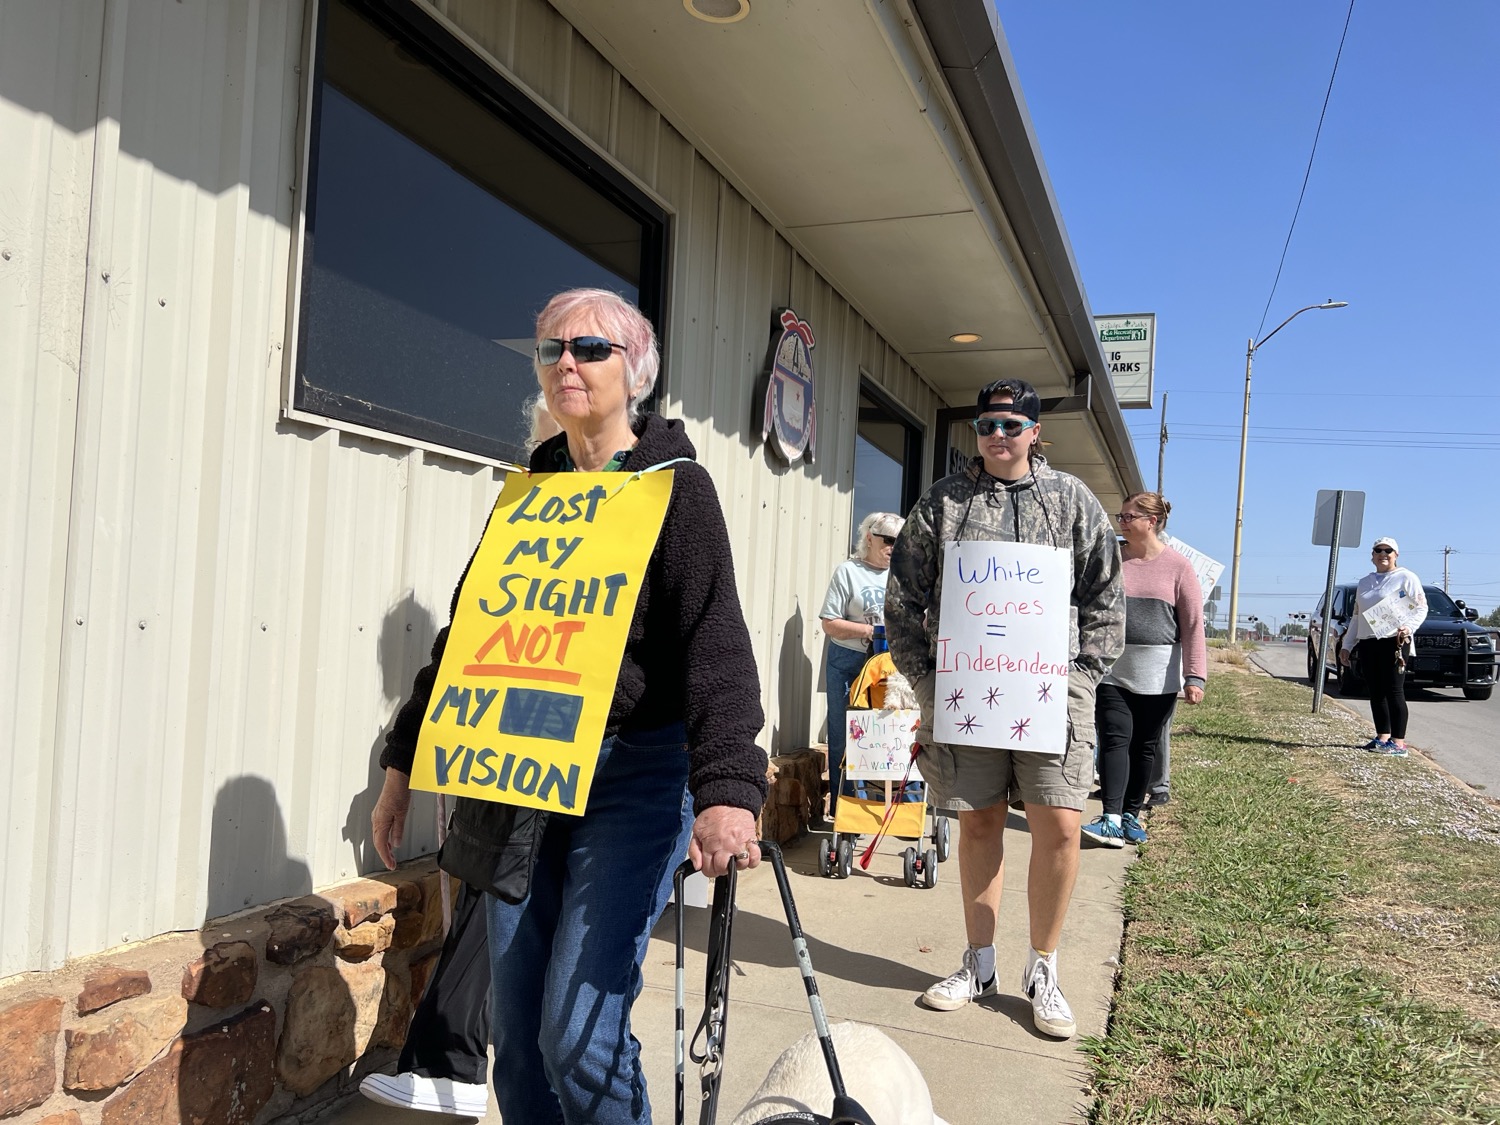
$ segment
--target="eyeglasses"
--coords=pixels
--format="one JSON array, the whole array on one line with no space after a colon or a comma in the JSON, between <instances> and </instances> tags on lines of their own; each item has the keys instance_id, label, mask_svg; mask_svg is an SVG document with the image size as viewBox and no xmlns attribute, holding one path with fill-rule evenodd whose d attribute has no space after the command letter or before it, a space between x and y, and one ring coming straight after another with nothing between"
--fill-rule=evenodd
<instances>
[{"instance_id":1,"label":"eyeglasses","mask_svg":"<svg viewBox=\"0 0 1500 1125\"><path fill-rule=\"evenodd\" d=\"M1016 438L1039 423L1035 420L1027 419L1008 419L979 418L970 420L970 425L980 437L992 436L998 428L1006 437Z\"/></svg>"},{"instance_id":2,"label":"eyeglasses","mask_svg":"<svg viewBox=\"0 0 1500 1125\"><path fill-rule=\"evenodd\" d=\"M893 547L897 541L895 536L879 534L875 535L875 537L886 545L886 546Z\"/></svg>"},{"instance_id":3,"label":"eyeglasses","mask_svg":"<svg viewBox=\"0 0 1500 1125\"><path fill-rule=\"evenodd\" d=\"M599 336L582 336L569 340L550 338L539 340L535 349L538 362L543 366L550 366L558 363L565 351L570 351L578 363L599 362L610 359L613 349L628 350L626 345L612 342Z\"/></svg>"},{"instance_id":4,"label":"eyeglasses","mask_svg":"<svg viewBox=\"0 0 1500 1125\"><path fill-rule=\"evenodd\" d=\"M1147 514L1141 513L1119 513L1114 517L1122 524L1127 524L1139 519L1148 519L1153 518Z\"/></svg>"},{"instance_id":5,"label":"eyeglasses","mask_svg":"<svg viewBox=\"0 0 1500 1125\"><path fill-rule=\"evenodd\" d=\"M1372 553L1379 554L1394 554L1395 552L1393 548L1387 547L1374 547Z\"/></svg>"}]
</instances>

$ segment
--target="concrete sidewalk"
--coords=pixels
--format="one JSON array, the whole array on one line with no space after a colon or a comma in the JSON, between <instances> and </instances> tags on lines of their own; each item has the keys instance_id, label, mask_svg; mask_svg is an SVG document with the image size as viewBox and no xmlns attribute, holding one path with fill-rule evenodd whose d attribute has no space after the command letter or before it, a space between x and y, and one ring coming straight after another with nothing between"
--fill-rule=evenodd
<instances>
[{"instance_id":1,"label":"concrete sidewalk","mask_svg":"<svg viewBox=\"0 0 1500 1125\"><path fill-rule=\"evenodd\" d=\"M1058 1042L1034 1031L1029 1003L1018 992L1027 949L1026 871L1030 850L1024 815L1012 812L1007 835L1006 883L997 942L1000 995L955 1012L932 1012L917 1001L926 986L958 968L965 945L956 856L941 866L937 888L908 889L902 880L901 841L884 840L867 873L857 869L846 882L817 875L817 832L787 847L785 853L794 896L829 1019L862 1021L883 1028L911 1055L929 1082L936 1111L952 1125L1076 1122L1083 1119L1088 1066L1074 1041ZM718 1118L727 1125L750 1097L782 1050L813 1027L773 874L767 864L740 878L724 1074ZM1077 1019L1080 1037L1105 1032L1122 929L1120 890L1124 869L1134 852L1085 847L1060 956L1060 981ZM645 988L633 1011L634 1032L641 1041L655 1117L661 1124L672 1121L674 998L673 916L670 908L653 936L644 969ZM688 1028L690 1033L702 1012L707 910L689 908L687 935ZM419 1125L464 1120L385 1109L358 1097L323 1121L365 1125ZM697 1125L697 1075L689 1065L687 1098L689 1123ZM492 1101L486 1124L501 1121ZM1098 814L1093 802L1084 818Z\"/></svg>"}]
</instances>

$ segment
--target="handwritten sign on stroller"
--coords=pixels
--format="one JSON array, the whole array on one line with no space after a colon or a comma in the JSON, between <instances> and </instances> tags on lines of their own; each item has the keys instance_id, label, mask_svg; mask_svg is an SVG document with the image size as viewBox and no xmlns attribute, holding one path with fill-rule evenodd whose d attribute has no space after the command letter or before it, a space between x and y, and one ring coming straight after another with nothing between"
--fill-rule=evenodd
<instances>
[{"instance_id":1,"label":"handwritten sign on stroller","mask_svg":"<svg viewBox=\"0 0 1500 1125\"><path fill-rule=\"evenodd\" d=\"M1362 613L1375 638L1387 638L1395 635L1399 629L1405 628L1413 632L1426 619L1426 607L1415 598L1397 591Z\"/></svg>"},{"instance_id":2,"label":"handwritten sign on stroller","mask_svg":"<svg viewBox=\"0 0 1500 1125\"><path fill-rule=\"evenodd\" d=\"M937 653L934 738L945 743L1059 754L1067 748L1067 689L1071 587L1071 556L1063 549L1026 544L993 542L945 543Z\"/></svg>"},{"instance_id":3,"label":"handwritten sign on stroller","mask_svg":"<svg viewBox=\"0 0 1500 1125\"><path fill-rule=\"evenodd\" d=\"M846 713L847 736L844 776L851 780L873 780L901 782L906 775L915 730L920 724L921 712L914 709L891 708L883 710L851 710ZM922 781L919 769L913 764L909 780Z\"/></svg>"},{"instance_id":4,"label":"handwritten sign on stroller","mask_svg":"<svg viewBox=\"0 0 1500 1125\"><path fill-rule=\"evenodd\" d=\"M411 777L413 788L579 815L584 812L640 586L670 498L673 473L665 470L636 477L621 473L512 474L505 483L463 584L419 741Z\"/></svg>"}]
</instances>

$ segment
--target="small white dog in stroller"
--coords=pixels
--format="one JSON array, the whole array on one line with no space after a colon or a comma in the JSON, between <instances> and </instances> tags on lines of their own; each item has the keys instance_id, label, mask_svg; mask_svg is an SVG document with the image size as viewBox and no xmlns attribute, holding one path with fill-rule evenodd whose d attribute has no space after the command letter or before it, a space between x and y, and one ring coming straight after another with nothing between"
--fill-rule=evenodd
<instances>
[{"instance_id":1,"label":"small white dog in stroller","mask_svg":"<svg viewBox=\"0 0 1500 1125\"><path fill-rule=\"evenodd\" d=\"M928 1085L911 1057L885 1033L872 1026L844 1021L829 1027L848 1095L858 1102L876 1125L947 1125L934 1112ZM733 1121L733 1125L757 1125L782 1114L798 1112L829 1116L833 1101L833 1087L816 1033L810 1032L786 1049L773 1064L764 1082Z\"/></svg>"}]
</instances>

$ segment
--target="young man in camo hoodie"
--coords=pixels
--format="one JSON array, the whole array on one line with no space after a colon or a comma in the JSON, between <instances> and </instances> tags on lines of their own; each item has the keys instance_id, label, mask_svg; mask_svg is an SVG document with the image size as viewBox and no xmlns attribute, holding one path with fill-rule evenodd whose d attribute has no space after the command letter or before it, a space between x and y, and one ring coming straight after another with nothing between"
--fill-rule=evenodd
<instances>
[{"instance_id":1,"label":"young man in camo hoodie","mask_svg":"<svg viewBox=\"0 0 1500 1125\"><path fill-rule=\"evenodd\" d=\"M968 945L960 970L923 993L923 1003L938 1010L954 1010L996 990L994 935L1003 882L1003 834L1010 803L1024 805L1031 841L1028 894L1031 947L1021 982L1040 1032L1063 1039L1076 1033L1074 1017L1057 983L1056 953L1079 862L1080 817L1093 778L1095 686L1124 647L1125 606L1118 541L1099 502L1079 479L1048 467L1040 449L1040 398L1028 382L1011 378L990 383L979 392L976 427L980 452L963 471L936 482L911 511L892 554L884 614L890 652L897 669L915 686L922 713L919 766L936 803L959 810L958 854ZM1062 755L933 743L934 689L944 544L957 540L1019 542L1064 548L1072 559L1067 749Z\"/></svg>"}]
</instances>

